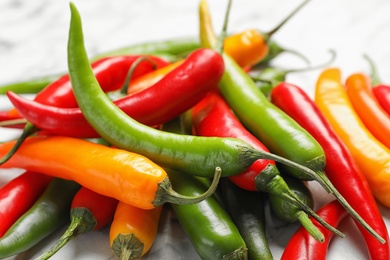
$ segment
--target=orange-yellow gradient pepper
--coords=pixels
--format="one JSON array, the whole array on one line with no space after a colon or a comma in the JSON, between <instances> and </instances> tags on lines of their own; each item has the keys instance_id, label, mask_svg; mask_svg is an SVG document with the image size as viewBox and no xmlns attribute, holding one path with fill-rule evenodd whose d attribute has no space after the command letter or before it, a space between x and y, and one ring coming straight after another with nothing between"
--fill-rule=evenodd
<instances>
[{"instance_id":1,"label":"orange-yellow gradient pepper","mask_svg":"<svg viewBox=\"0 0 390 260\"><path fill-rule=\"evenodd\" d=\"M376 99L372 92L371 80L369 76L363 73L354 73L349 76L346 80L345 87L349 98L355 110L369 131L381 142L388 148L390 148L390 116L381 106Z\"/></svg>"},{"instance_id":2,"label":"orange-yellow gradient pepper","mask_svg":"<svg viewBox=\"0 0 390 260\"><path fill-rule=\"evenodd\" d=\"M109 236L111 248L120 259L138 259L145 255L151 248L156 238L161 214L163 208L161 206L150 210L146 210L131 206L122 202L119 202L110 228Z\"/></svg>"},{"instance_id":3,"label":"orange-yellow gradient pepper","mask_svg":"<svg viewBox=\"0 0 390 260\"><path fill-rule=\"evenodd\" d=\"M214 179L215 186L202 196L193 198L177 194L172 188L169 179L165 170L144 156L124 150L90 142L82 139L60 136L36 136L27 138L13 156L6 162L0 166L0 168L18 168L50 175L56 177L72 180L95 192L143 209L153 209L167 202L183 204L189 204L201 201L212 194L219 180L219 176ZM4 156L15 145L15 141L0 144L0 156Z\"/></svg>"},{"instance_id":4,"label":"orange-yellow gradient pepper","mask_svg":"<svg viewBox=\"0 0 390 260\"><path fill-rule=\"evenodd\" d=\"M335 131L345 144L355 159L358 166L362 171L367 180L374 195L383 205L390 207L390 150L373 136L369 130L365 126L353 108L345 89L341 81L341 71L337 68L328 68L323 71L318 78L315 90L315 102L318 106L326 118L328 119Z\"/></svg>"}]
</instances>

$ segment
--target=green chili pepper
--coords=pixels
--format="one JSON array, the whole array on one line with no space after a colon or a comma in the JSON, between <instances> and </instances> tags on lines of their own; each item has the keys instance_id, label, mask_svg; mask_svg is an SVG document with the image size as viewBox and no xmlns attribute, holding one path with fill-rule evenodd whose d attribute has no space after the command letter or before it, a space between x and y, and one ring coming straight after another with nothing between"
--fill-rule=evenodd
<instances>
[{"instance_id":1,"label":"green chili pepper","mask_svg":"<svg viewBox=\"0 0 390 260\"><path fill-rule=\"evenodd\" d=\"M233 220L245 242L248 248L248 259L261 259L265 260L269 259L273 259L273 257L267 241L265 223L265 197L263 193L259 192L248 191L241 188L232 183L229 179L223 178L220 183L220 188L225 208Z\"/></svg>"},{"instance_id":2,"label":"green chili pepper","mask_svg":"<svg viewBox=\"0 0 390 260\"><path fill-rule=\"evenodd\" d=\"M76 99L81 110L91 126L106 140L117 147L144 155L160 165L200 176L213 177L216 165L224 168L222 173L226 176L240 173L252 164L257 158L268 158L298 168L309 173L314 174L311 170L281 157L262 151L257 150L239 139L229 138L200 137L188 135L180 135L161 131L141 124L127 115L114 104L101 89L92 71L84 45L81 18L75 6L71 2L71 20L68 45L68 60L69 74ZM207 49L199 49L200 53L211 51ZM182 75L183 71L178 70L178 74Z\"/></svg>"},{"instance_id":3,"label":"green chili pepper","mask_svg":"<svg viewBox=\"0 0 390 260\"><path fill-rule=\"evenodd\" d=\"M53 81L60 77L56 75L56 76L51 76L39 78L38 78L20 82L13 83L5 85L0 86L0 94L6 94L7 91L11 91L16 93L25 94L36 94L48 85Z\"/></svg>"},{"instance_id":4,"label":"green chili pepper","mask_svg":"<svg viewBox=\"0 0 390 260\"><path fill-rule=\"evenodd\" d=\"M311 221L306 213L296 206L290 203L279 196L273 194L269 194L269 199L271 207L276 216L283 220L291 223L299 221L304 227L316 240L320 242L324 242L324 235L318 229ZM309 207L312 208L314 207L314 201L311 192L308 188L303 181L293 178L289 176L283 175L283 179L285 180L289 187L292 192L303 202Z\"/></svg>"},{"instance_id":5,"label":"green chili pepper","mask_svg":"<svg viewBox=\"0 0 390 260\"><path fill-rule=\"evenodd\" d=\"M80 187L80 185L74 182L57 178L50 182L50 183L44 192L36 202L23 216L18 219L0 240L0 258L4 258L21 253L31 248L63 225L69 220L69 213L71 204L73 197Z\"/></svg>"},{"instance_id":6,"label":"green chili pepper","mask_svg":"<svg viewBox=\"0 0 390 260\"><path fill-rule=\"evenodd\" d=\"M172 204L172 207L178 220L187 234L199 255L203 259L247 259L247 249L244 241L237 228L230 217L218 201L214 195L199 203L190 205L182 205ZM196 196L202 193L209 185L207 179L183 174L178 172L167 169L168 175L172 182L173 187L182 194Z\"/></svg>"}]
</instances>

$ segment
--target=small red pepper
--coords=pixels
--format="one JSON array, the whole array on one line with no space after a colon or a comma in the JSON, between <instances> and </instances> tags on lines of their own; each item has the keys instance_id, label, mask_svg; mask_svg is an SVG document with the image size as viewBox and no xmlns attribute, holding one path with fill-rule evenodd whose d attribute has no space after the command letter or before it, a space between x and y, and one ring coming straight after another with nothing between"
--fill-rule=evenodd
<instances>
[{"instance_id":1,"label":"small red pepper","mask_svg":"<svg viewBox=\"0 0 390 260\"><path fill-rule=\"evenodd\" d=\"M82 186L79 191L75 195L71 204L70 217L71 222L67 230L63 234L56 244L55 244L46 252L40 256L37 260L49 259L51 257L71 240L80 235L88 232L92 230L98 230L108 225L113 219L118 202L116 199L102 195Z\"/></svg>"},{"instance_id":2,"label":"small red pepper","mask_svg":"<svg viewBox=\"0 0 390 260\"><path fill-rule=\"evenodd\" d=\"M144 124L152 126L167 122L192 107L204 97L208 91L215 88L224 70L224 64L222 58L218 53L208 49L199 49L190 54L181 64L152 86L133 95L123 97L114 101L115 105L131 117ZM21 97L9 91L7 94L13 104L23 116L27 120L35 126L52 134L63 135L75 137L98 137L96 131L90 126L79 108L60 108L41 104Z\"/></svg>"},{"instance_id":3,"label":"small red pepper","mask_svg":"<svg viewBox=\"0 0 390 260\"><path fill-rule=\"evenodd\" d=\"M43 192L53 177L46 175L27 171L12 180L0 189L0 237L2 237L7 231L18 219L22 215L31 207Z\"/></svg>"},{"instance_id":4,"label":"small red pepper","mask_svg":"<svg viewBox=\"0 0 390 260\"><path fill-rule=\"evenodd\" d=\"M390 253L388 239L388 232L373 195L365 178L361 171L358 167L350 152L338 136L328 121L311 98L302 89L295 85L284 82L276 86L271 93L271 101L295 120L313 136L320 144L323 148L326 156L326 163L325 172L327 176L336 188L348 202L369 225L383 238L388 242L382 244L365 230L361 225L357 225L363 235L370 254L373 259L389 259Z\"/></svg>"},{"instance_id":5,"label":"small red pepper","mask_svg":"<svg viewBox=\"0 0 390 260\"><path fill-rule=\"evenodd\" d=\"M312 220L315 225L321 230L325 237L325 241L321 243L317 241L302 227L299 228L290 239L281 257L281 260L299 259L302 260L306 259L325 260L327 255L329 245L332 238L334 234L319 224L316 220ZM325 205L318 210L316 213L332 226L337 227L342 220L348 216L347 212L341 204L336 200L334 200Z\"/></svg>"},{"instance_id":6,"label":"small red pepper","mask_svg":"<svg viewBox=\"0 0 390 260\"><path fill-rule=\"evenodd\" d=\"M91 64L96 78L104 91L107 92L116 90L123 86L131 65L141 57L146 55L130 55L128 56L120 56L106 57L98 60ZM77 107L77 103L75 99L68 74L65 74L55 81L46 87L35 96L34 101L44 104L58 107L67 108ZM140 63L134 71L131 78L136 78L148 72L154 71L154 65L158 68L163 67L169 64L168 62L156 56L147 56L153 63L146 61ZM0 112L0 120L9 120L21 118L20 114L14 109L10 109L12 110Z\"/></svg>"}]
</instances>

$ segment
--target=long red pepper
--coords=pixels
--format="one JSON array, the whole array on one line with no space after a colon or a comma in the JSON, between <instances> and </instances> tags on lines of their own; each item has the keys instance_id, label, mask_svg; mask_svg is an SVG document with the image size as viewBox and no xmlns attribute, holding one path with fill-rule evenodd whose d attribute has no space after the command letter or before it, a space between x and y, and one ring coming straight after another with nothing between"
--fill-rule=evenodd
<instances>
[{"instance_id":1,"label":"long red pepper","mask_svg":"<svg viewBox=\"0 0 390 260\"><path fill-rule=\"evenodd\" d=\"M27 171L13 179L0 189L0 237L2 237L18 218L26 212L35 202L43 192L53 177L46 175Z\"/></svg>"},{"instance_id":2,"label":"long red pepper","mask_svg":"<svg viewBox=\"0 0 390 260\"><path fill-rule=\"evenodd\" d=\"M136 78L148 72L152 71L154 67L158 68L163 67L169 64L168 62L156 56L134 55L130 55L128 56L120 56L106 57L96 61L91 64L96 78L104 91L107 92L119 89L124 83L127 75L132 64L141 57L147 57L153 62L145 61L140 63L134 71L131 78ZM75 99L68 74L67 73L46 87L35 96L34 101L44 104L59 107L68 108L77 107L77 103ZM12 110L0 112L0 120L10 120L20 118L20 114L14 109L10 109Z\"/></svg>"},{"instance_id":3,"label":"long red pepper","mask_svg":"<svg viewBox=\"0 0 390 260\"><path fill-rule=\"evenodd\" d=\"M333 184L358 213L377 233L387 241L384 245L366 231L361 225L357 225L365 240L371 259L390 259L389 238L387 229L372 193L369 188L368 184L349 151L328 122L312 99L299 87L295 85L284 82L276 86L271 93L271 101L288 114L310 133L320 144L323 148L326 156L326 165L325 172Z\"/></svg>"},{"instance_id":4,"label":"long red pepper","mask_svg":"<svg viewBox=\"0 0 390 260\"><path fill-rule=\"evenodd\" d=\"M224 64L220 55L212 50L206 49L199 49L190 54L181 64L152 86L133 95L123 97L114 102L117 106L127 114L136 120L144 124L152 126L167 122L193 106L203 98L207 92L214 88L217 84L224 70ZM79 108L60 108L51 106L47 106L21 97L9 91L7 94L13 104L23 116L27 120L42 130L45 130L52 134L63 135L75 137L97 137L98 135L94 129L90 126Z\"/></svg>"},{"instance_id":5,"label":"long red pepper","mask_svg":"<svg viewBox=\"0 0 390 260\"><path fill-rule=\"evenodd\" d=\"M51 257L71 240L80 235L88 232L92 230L98 230L108 225L113 219L118 202L116 199L99 194L85 187L81 187L74 197L71 205L70 218L71 222L67 230L63 234L56 244L55 244L46 252L40 256L37 260L49 259Z\"/></svg>"},{"instance_id":6,"label":"long red pepper","mask_svg":"<svg viewBox=\"0 0 390 260\"><path fill-rule=\"evenodd\" d=\"M268 151L268 149L241 124L241 122L237 119L224 99L215 92L210 92L202 101L192 108L193 127L197 135L206 136L231 137L240 139L252 145L257 149ZM235 184L245 189L255 191L261 191L270 193L280 197L296 205L306 213L312 215L329 228L329 226L315 215L315 212L295 196L286 183L280 175L274 161L261 159L254 162L248 169L237 175L229 177ZM321 240L321 236L316 228L310 225L313 224L309 221L306 227L313 227L312 234Z\"/></svg>"},{"instance_id":7,"label":"long red pepper","mask_svg":"<svg viewBox=\"0 0 390 260\"><path fill-rule=\"evenodd\" d=\"M314 220L313 219L313 223L321 230L325 237L325 242L321 243L312 238L312 236L302 227L299 228L290 239L282 254L281 259L282 260L298 259L302 260L306 259L325 260L327 255L328 249L333 233L325 229ZM339 202L335 200L333 200L319 209L317 212L320 217L321 217L330 224L336 228L348 215L347 211L341 206Z\"/></svg>"}]
</instances>

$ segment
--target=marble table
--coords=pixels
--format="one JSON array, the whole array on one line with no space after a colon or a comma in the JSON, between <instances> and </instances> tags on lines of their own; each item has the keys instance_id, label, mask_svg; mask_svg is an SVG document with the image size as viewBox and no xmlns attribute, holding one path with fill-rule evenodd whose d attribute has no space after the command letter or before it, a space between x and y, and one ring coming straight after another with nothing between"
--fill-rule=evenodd
<instances>
[{"instance_id":1,"label":"marble table","mask_svg":"<svg viewBox=\"0 0 390 260\"><path fill-rule=\"evenodd\" d=\"M390 39L390 2L386 0L363 0L359 1L347 0L312 0L272 38L284 46L301 52L308 57L313 64L318 64L329 58L328 49L336 50L337 56L332 65L341 68L344 78L350 73L361 71L369 73L369 66L361 56L366 53L377 63L381 80L390 83L390 49L388 43ZM0 5L0 85L42 76L67 72L66 53L67 36L70 17L69 1L59 0L55 1L43 0L1 0ZM143 0L88 1L74 0L83 20L87 52L91 56L132 44L189 36L198 37L198 0ZM236 32L249 28L257 28L263 31L268 31L286 16L300 1L278 0L272 1L234 0L229 21L229 32ZM153 248L143 259L199 259L195 251L168 206L163 213L158 236ZM109 247L108 228L80 236L66 245L51 259L116 259ZM341 230L347 235L345 239L335 237L331 244L328 256L329 260L351 259L358 260L368 259L364 243L351 219L342 224ZM271 218L268 211L267 231L270 245L275 259L279 259L288 240L298 227L295 223L289 225ZM287 80L302 87L312 96L320 69L312 71L288 74ZM15 260L32 259L50 247L66 228L65 226L27 252L10 258ZM208 0L216 31L221 28L227 1ZM304 66L300 60L289 55L282 55L272 63L282 68L294 68ZM333 198L314 183L309 183L318 208ZM0 170L0 186L20 174L20 170ZM20 131L0 128L0 143L19 136ZM379 205L386 223L390 228L390 210ZM6 109L12 106L4 96L0 96L0 109Z\"/></svg>"}]
</instances>

